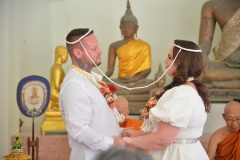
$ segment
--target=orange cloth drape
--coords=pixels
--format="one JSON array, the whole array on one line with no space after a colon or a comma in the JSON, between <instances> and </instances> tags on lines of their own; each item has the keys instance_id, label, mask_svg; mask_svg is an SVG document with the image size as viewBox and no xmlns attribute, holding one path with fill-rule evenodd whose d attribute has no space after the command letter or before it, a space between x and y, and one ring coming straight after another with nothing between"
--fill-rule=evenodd
<instances>
[{"instance_id":1,"label":"orange cloth drape","mask_svg":"<svg viewBox=\"0 0 240 160\"><path fill-rule=\"evenodd\" d=\"M125 128L131 128L138 131L142 129L140 128L143 123L143 120L134 119L130 118L126 118L126 119L122 124L121 122L120 127Z\"/></svg>"},{"instance_id":2,"label":"orange cloth drape","mask_svg":"<svg viewBox=\"0 0 240 160\"><path fill-rule=\"evenodd\" d=\"M117 49L116 53L119 59L119 66L118 64L119 69L118 76L121 78L125 78L133 75L147 69L151 68L151 52L150 45L146 42L139 39L136 39L131 41Z\"/></svg>"},{"instance_id":3,"label":"orange cloth drape","mask_svg":"<svg viewBox=\"0 0 240 160\"><path fill-rule=\"evenodd\" d=\"M240 160L240 130L238 131L233 132L226 137L223 141L218 144L217 152L216 153L215 160Z\"/></svg>"},{"instance_id":4,"label":"orange cloth drape","mask_svg":"<svg viewBox=\"0 0 240 160\"><path fill-rule=\"evenodd\" d=\"M130 118L126 118L126 120L124 122L120 124L120 127L125 128L131 128L138 131L142 129L139 127L141 127L143 123L143 120L141 120ZM139 148L137 148L133 146L128 146L127 148L131 150L140 150L140 151L148 153L149 152L148 150L144 150Z\"/></svg>"}]
</instances>

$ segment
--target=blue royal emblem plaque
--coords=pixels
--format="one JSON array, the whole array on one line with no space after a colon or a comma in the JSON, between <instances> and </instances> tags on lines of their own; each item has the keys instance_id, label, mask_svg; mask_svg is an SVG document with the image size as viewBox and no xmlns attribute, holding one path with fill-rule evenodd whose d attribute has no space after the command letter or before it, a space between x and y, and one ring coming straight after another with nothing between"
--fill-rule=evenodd
<instances>
[{"instance_id":1,"label":"blue royal emblem plaque","mask_svg":"<svg viewBox=\"0 0 240 160\"><path fill-rule=\"evenodd\" d=\"M47 109L50 97L50 86L48 80L42 77L33 75L34 76L29 76L22 79L19 83L17 89L17 100L18 106L22 114L23 114L28 117L37 117L43 114L46 110Z\"/></svg>"}]
</instances>

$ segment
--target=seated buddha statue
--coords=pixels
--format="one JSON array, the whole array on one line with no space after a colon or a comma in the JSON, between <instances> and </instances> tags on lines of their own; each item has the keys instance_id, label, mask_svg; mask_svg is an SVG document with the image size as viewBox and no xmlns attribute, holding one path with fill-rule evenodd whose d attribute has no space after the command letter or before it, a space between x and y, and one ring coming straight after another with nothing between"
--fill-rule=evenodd
<instances>
[{"instance_id":1,"label":"seated buddha statue","mask_svg":"<svg viewBox=\"0 0 240 160\"><path fill-rule=\"evenodd\" d=\"M31 158L31 156L27 154L25 154L22 148L22 141L19 136L18 132L18 130L14 140L13 141L11 148L11 152L7 155L6 155L1 158L8 160L30 160Z\"/></svg>"},{"instance_id":2,"label":"seated buddha statue","mask_svg":"<svg viewBox=\"0 0 240 160\"><path fill-rule=\"evenodd\" d=\"M203 75L203 79L205 83L208 88L227 89L240 89L240 0L209 0L202 5L201 19L201 23L199 37L199 45L203 52L206 64L206 70ZM215 61L209 61L208 56L211 50L212 42L214 34L216 24L218 24L222 32L221 40L217 46L213 48L213 52L215 57Z\"/></svg>"},{"instance_id":3,"label":"seated buddha statue","mask_svg":"<svg viewBox=\"0 0 240 160\"><path fill-rule=\"evenodd\" d=\"M62 64L67 62L68 56L68 52L65 46L57 46L55 50L55 60L53 66L51 67L50 76L50 99L48 109L48 111L59 111L59 93L61 85L62 82L64 77L65 77L65 73L62 67Z\"/></svg>"},{"instance_id":4,"label":"seated buddha statue","mask_svg":"<svg viewBox=\"0 0 240 160\"><path fill-rule=\"evenodd\" d=\"M22 141L19 136L18 133L18 131L12 145L12 150L22 150Z\"/></svg>"},{"instance_id":5,"label":"seated buddha statue","mask_svg":"<svg viewBox=\"0 0 240 160\"><path fill-rule=\"evenodd\" d=\"M112 79L111 80L118 84L129 88L146 86L154 81L153 79L147 79L148 75L150 74L152 65L151 58L151 48L149 44L143 40L137 38L137 32L139 27L137 18L134 16L130 6L129 0L127 2L127 8L125 14L120 21L120 29L123 39L114 42L110 44L108 54L108 68L106 73L106 76L110 77L113 75L116 61L118 58L118 78ZM149 91L156 86L153 85L146 88L133 90L128 90L122 87L117 86L118 89L116 93L117 95L121 95L127 98L129 102L131 111L131 102L145 101L144 102L145 104L148 99ZM109 82L104 76L103 80ZM130 96L135 100L131 101ZM142 97L145 95L146 99ZM134 93L135 97L132 97Z\"/></svg>"},{"instance_id":6,"label":"seated buddha statue","mask_svg":"<svg viewBox=\"0 0 240 160\"><path fill-rule=\"evenodd\" d=\"M147 77L151 71L151 50L150 45L146 42L140 39L135 39L138 29L138 22L137 18L133 14L130 5L129 1L127 1L127 9L124 16L120 19L120 29L123 39L115 42L111 43L109 47L108 58L108 69L106 73L107 76L110 77L113 75L115 66L116 59L118 58L119 62L118 67L118 78L114 79L114 82L122 84L127 87L134 87L147 81Z\"/></svg>"}]
</instances>

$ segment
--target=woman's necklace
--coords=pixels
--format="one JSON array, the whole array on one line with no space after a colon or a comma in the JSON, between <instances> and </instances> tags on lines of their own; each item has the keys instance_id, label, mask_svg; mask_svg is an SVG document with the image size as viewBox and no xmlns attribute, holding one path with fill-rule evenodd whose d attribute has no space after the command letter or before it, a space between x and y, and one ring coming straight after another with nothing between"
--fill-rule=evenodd
<instances>
[{"instance_id":1,"label":"woman's necklace","mask_svg":"<svg viewBox=\"0 0 240 160\"><path fill-rule=\"evenodd\" d=\"M73 68L88 79L89 80L98 88L106 100L106 101L109 106L113 111L116 118L118 122L123 122L125 119L125 115L124 117L121 113L120 115L119 113L115 106L116 106L115 101L116 97L115 90L116 92L116 87L112 85L111 84L111 88L109 87L110 85L101 80L94 76L95 80L87 73L83 70L76 66L72 65L72 69ZM112 87L112 92L111 90Z\"/></svg>"}]
</instances>

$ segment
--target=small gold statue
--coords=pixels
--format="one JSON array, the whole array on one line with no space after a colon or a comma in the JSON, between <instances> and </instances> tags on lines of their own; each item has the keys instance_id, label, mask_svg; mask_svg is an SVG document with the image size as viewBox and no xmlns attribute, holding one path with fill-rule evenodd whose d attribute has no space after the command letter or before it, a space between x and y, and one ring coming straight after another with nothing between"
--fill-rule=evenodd
<instances>
[{"instance_id":1,"label":"small gold statue","mask_svg":"<svg viewBox=\"0 0 240 160\"><path fill-rule=\"evenodd\" d=\"M45 134L46 131L57 132L61 131L66 132L66 127L61 115L61 113L59 109L59 94L61 85L64 77L65 77L65 73L62 67L62 64L67 62L68 57L68 52L65 46L57 46L55 50L55 60L53 66L51 67L50 80L50 99L47 111L45 113L45 117L44 121L42 125L42 135L46 135Z\"/></svg>"},{"instance_id":2,"label":"small gold statue","mask_svg":"<svg viewBox=\"0 0 240 160\"><path fill-rule=\"evenodd\" d=\"M65 73L62 67L62 64L67 62L68 56L68 52L65 46L57 46L55 50L55 61L51 69L50 82L50 100L48 108L48 111L59 111L59 103L58 101L61 84L65 75Z\"/></svg>"},{"instance_id":3,"label":"small gold statue","mask_svg":"<svg viewBox=\"0 0 240 160\"><path fill-rule=\"evenodd\" d=\"M15 139L12 145L10 154L7 155L2 157L3 158L7 160L30 160L31 156L24 153L22 149L22 141L19 136L18 133L18 131L17 131Z\"/></svg>"},{"instance_id":4,"label":"small gold statue","mask_svg":"<svg viewBox=\"0 0 240 160\"><path fill-rule=\"evenodd\" d=\"M22 150L22 141L19 136L18 133L18 131L17 131L15 139L12 145L12 148L10 149L15 150Z\"/></svg>"}]
</instances>

